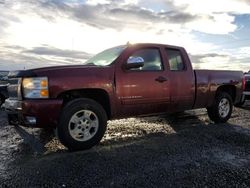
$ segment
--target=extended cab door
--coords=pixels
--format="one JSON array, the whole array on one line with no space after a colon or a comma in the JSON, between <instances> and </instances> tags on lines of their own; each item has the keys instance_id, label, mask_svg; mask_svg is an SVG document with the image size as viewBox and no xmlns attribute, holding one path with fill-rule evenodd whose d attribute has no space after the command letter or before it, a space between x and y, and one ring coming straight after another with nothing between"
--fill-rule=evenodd
<instances>
[{"instance_id":1,"label":"extended cab door","mask_svg":"<svg viewBox=\"0 0 250 188\"><path fill-rule=\"evenodd\" d=\"M170 101L169 88L169 84L167 72L165 67L160 48L156 47L144 47L131 50L123 59L123 62L116 69L116 74L115 78L116 82L116 92L117 96L120 106L119 108L121 116L131 115L150 114L162 112L167 112L167 105ZM138 68L134 68L128 69L124 68L129 58L132 57L139 57L143 58L144 62L144 66Z\"/></svg>"},{"instance_id":2,"label":"extended cab door","mask_svg":"<svg viewBox=\"0 0 250 188\"><path fill-rule=\"evenodd\" d=\"M171 107L171 112L182 111L193 108L195 97L195 78L191 63L186 52L183 48L174 48L166 47L164 51L169 64L169 76L171 103L172 109Z\"/></svg>"}]
</instances>

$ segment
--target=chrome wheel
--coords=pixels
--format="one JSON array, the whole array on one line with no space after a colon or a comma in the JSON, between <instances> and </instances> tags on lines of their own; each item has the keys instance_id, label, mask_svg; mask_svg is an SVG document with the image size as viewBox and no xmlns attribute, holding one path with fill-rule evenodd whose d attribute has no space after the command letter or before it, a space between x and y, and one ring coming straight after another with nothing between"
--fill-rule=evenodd
<instances>
[{"instance_id":1,"label":"chrome wheel","mask_svg":"<svg viewBox=\"0 0 250 188\"><path fill-rule=\"evenodd\" d=\"M222 98L220 102L219 103L219 115L223 118L227 117L230 111L230 103L228 99L226 98Z\"/></svg>"},{"instance_id":2,"label":"chrome wheel","mask_svg":"<svg viewBox=\"0 0 250 188\"><path fill-rule=\"evenodd\" d=\"M212 105L208 107L207 108L208 115L210 119L216 123L226 123L231 116L232 111L233 107L233 101L231 95L225 92L218 92L215 97L215 99Z\"/></svg>"},{"instance_id":3,"label":"chrome wheel","mask_svg":"<svg viewBox=\"0 0 250 188\"><path fill-rule=\"evenodd\" d=\"M99 121L97 115L93 112L89 110L83 110L76 112L71 118L68 125L68 129L70 134L72 138L78 141L87 141L94 137L98 130L99 126Z\"/></svg>"}]
</instances>

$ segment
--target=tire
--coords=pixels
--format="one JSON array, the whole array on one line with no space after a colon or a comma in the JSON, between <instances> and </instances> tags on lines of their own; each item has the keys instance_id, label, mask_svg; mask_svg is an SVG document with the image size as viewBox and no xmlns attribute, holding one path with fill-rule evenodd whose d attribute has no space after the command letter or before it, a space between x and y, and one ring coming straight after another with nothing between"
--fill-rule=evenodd
<instances>
[{"instance_id":1,"label":"tire","mask_svg":"<svg viewBox=\"0 0 250 188\"><path fill-rule=\"evenodd\" d=\"M231 117L233 106L232 98L231 97L228 93L224 92L221 92L216 95L215 100L212 106L207 108L208 115L210 119L216 123L223 123L227 122L230 117Z\"/></svg>"},{"instance_id":2,"label":"tire","mask_svg":"<svg viewBox=\"0 0 250 188\"><path fill-rule=\"evenodd\" d=\"M59 124L57 130L58 137L61 143L65 146L71 151L84 150L89 149L99 143L103 136L106 130L107 124L107 116L105 111L102 106L93 100L85 98L79 98L81 99L76 99L70 102L64 107L60 116Z\"/></svg>"}]
</instances>

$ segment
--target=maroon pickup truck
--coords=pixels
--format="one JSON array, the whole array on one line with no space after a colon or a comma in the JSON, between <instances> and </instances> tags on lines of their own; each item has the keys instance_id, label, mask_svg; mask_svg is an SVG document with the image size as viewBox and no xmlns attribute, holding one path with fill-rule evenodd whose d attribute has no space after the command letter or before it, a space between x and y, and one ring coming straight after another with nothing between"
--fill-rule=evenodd
<instances>
[{"instance_id":1,"label":"maroon pickup truck","mask_svg":"<svg viewBox=\"0 0 250 188\"><path fill-rule=\"evenodd\" d=\"M203 108L207 108L209 118L216 123L225 122L230 118L234 104L239 103L242 93L242 83L243 73L240 71L225 71L193 70L191 63L184 48L174 46L159 44L127 44L129 45L118 46L104 51L91 58L82 65L69 66L51 67L30 70L11 72L9 75L9 84L8 88L9 96L4 105L7 112L8 112L9 124L15 124L33 127L42 127L51 126L56 128L59 140L67 147L71 150L81 150L90 148L99 143L105 132L107 124L107 120L142 115L144 116L165 113L172 113L192 109Z\"/></svg>"}]
</instances>

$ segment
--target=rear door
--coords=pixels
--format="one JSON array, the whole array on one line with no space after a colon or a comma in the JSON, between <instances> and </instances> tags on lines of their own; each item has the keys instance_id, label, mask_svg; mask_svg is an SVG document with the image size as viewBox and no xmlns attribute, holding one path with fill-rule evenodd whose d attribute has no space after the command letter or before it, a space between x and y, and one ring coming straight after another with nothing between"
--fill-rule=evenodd
<instances>
[{"instance_id":1,"label":"rear door","mask_svg":"<svg viewBox=\"0 0 250 188\"><path fill-rule=\"evenodd\" d=\"M191 109L194 103L195 97L195 79L193 70L191 64L187 55L184 49L180 49L170 48L166 47L165 50L166 59L168 60L170 72L169 70L169 77L171 102L172 106L172 111L182 111L187 109Z\"/></svg>"},{"instance_id":2,"label":"rear door","mask_svg":"<svg viewBox=\"0 0 250 188\"><path fill-rule=\"evenodd\" d=\"M117 97L121 106L120 109L120 113L125 116L126 115L131 115L150 114L162 112L167 110L167 104L170 102L169 85L166 68L163 61L160 48L154 47L148 47L146 48L140 48L133 50L130 54L129 52L127 56L124 60L123 64L126 64L128 59L131 57L142 57L144 60L144 66L140 68L136 68L127 70L120 67L117 68L116 73L116 91Z\"/></svg>"}]
</instances>

